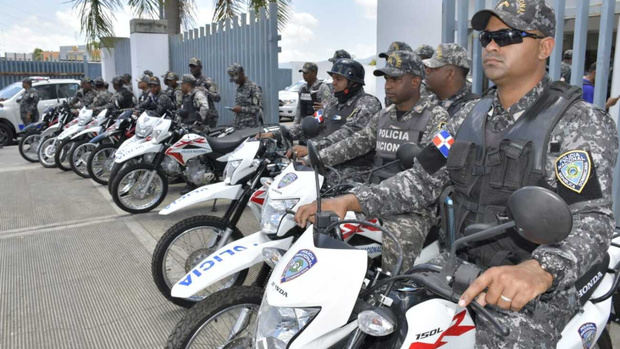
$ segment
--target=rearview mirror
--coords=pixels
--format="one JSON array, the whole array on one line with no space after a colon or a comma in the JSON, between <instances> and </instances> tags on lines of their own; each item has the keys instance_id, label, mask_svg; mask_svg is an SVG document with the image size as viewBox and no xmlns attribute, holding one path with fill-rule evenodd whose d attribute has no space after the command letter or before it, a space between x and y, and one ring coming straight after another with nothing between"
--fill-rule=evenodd
<instances>
[{"instance_id":1,"label":"rearview mirror","mask_svg":"<svg viewBox=\"0 0 620 349\"><path fill-rule=\"evenodd\" d=\"M323 163L319 156L318 151L314 145L313 142L309 141L307 143L308 154L311 164L311 168L319 174L324 176L326 173L326 171Z\"/></svg>"},{"instance_id":2,"label":"rearview mirror","mask_svg":"<svg viewBox=\"0 0 620 349\"><path fill-rule=\"evenodd\" d=\"M396 156L399 161L404 169L410 169L413 165L414 160L417 155L422 149L417 145L412 143L407 143L400 145L396 153Z\"/></svg>"},{"instance_id":3,"label":"rearview mirror","mask_svg":"<svg viewBox=\"0 0 620 349\"><path fill-rule=\"evenodd\" d=\"M508 201L508 207L511 215L515 222L517 232L524 238L537 244L550 244L559 242L565 239L570 233L572 229L572 215L568 206L564 200L556 193L542 187L528 186L519 189L512 194Z\"/></svg>"},{"instance_id":4,"label":"rearview mirror","mask_svg":"<svg viewBox=\"0 0 620 349\"><path fill-rule=\"evenodd\" d=\"M314 119L314 117L305 117L302 121L301 123L302 131L305 137L309 139L316 137L319 133L320 129L320 125L318 121L319 120Z\"/></svg>"}]
</instances>

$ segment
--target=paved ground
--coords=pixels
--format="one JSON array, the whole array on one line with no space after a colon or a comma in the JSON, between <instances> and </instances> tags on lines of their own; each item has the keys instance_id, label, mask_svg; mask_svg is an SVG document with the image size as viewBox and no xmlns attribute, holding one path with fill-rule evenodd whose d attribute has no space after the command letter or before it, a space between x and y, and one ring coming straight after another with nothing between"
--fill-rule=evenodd
<instances>
[{"instance_id":1,"label":"paved ground","mask_svg":"<svg viewBox=\"0 0 620 349\"><path fill-rule=\"evenodd\" d=\"M19 156L16 146L0 148L0 348L162 348L173 327L183 315L184 310L170 303L161 295L152 282L150 270L151 253L158 239L166 229L181 219L198 214L211 214L209 204L168 216L160 216L155 212L132 216L116 208L105 188L88 179L83 179L71 172L63 172L57 169L45 169L38 164L28 163ZM243 233L255 232L258 226L254 217L247 211L238 226ZM160 208L178 197L183 185L173 185ZM225 203L218 203L218 211L212 214L222 215Z\"/></svg>"},{"instance_id":2,"label":"paved ground","mask_svg":"<svg viewBox=\"0 0 620 349\"><path fill-rule=\"evenodd\" d=\"M0 148L0 348L162 348L173 327L183 315L184 310L168 302L158 291L152 282L150 270L151 253L158 239L166 229L181 219L198 214L222 214L226 203L219 203L217 213L211 213L208 204L167 216L160 216L155 212L139 215L129 215L115 206L105 188L88 179L83 179L71 172L43 168L38 164L28 163L20 157L15 146ZM252 214L246 211L239 226L243 233L255 232L258 225ZM161 208L180 196L181 185L172 185ZM620 347L620 328L613 324L611 330L614 346Z\"/></svg>"}]
</instances>

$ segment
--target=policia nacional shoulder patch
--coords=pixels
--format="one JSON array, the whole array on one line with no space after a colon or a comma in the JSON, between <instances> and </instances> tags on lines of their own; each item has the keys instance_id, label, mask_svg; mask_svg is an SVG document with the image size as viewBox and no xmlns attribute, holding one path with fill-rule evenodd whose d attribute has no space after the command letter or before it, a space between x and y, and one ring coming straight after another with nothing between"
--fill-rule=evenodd
<instances>
[{"instance_id":1,"label":"policia nacional shoulder patch","mask_svg":"<svg viewBox=\"0 0 620 349\"><path fill-rule=\"evenodd\" d=\"M561 155L556 159L555 166L556 175L559 182L571 190L580 194L583 190L589 179L592 166L592 162L588 153L581 150L574 150Z\"/></svg>"},{"instance_id":2,"label":"policia nacional shoulder patch","mask_svg":"<svg viewBox=\"0 0 620 349\"><path fill-rule=\"evenodd\" d=\"M558 181L557 192L565 199L568 204L595 199L602 198L602 193L596 172L593 165L591 155L587 152L583 150L573 150L560 155L555 162L555 167L556 177Z\"/></svg>"}]
</instances>

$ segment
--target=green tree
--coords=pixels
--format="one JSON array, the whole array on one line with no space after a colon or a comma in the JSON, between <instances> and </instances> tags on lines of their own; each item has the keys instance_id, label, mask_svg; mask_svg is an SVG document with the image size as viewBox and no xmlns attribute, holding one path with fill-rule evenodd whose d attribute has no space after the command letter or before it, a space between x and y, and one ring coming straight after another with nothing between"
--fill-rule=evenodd
<instances>
[{"instance_id":1,"label":"green tree","mask_svg":"<svg viewBox=\"0 0 620 349\"><path fill-rule=\"evenodd\" d=\"M73 4L73 8L77 9L80 17L82 33L86 36L87 43L89 47L94 43L103 39L114 37L113 24L114 12L122 10L125 4L131 8L134 15L139 17L146 16L152 18L163 18L167 20L169 34L180 34L182 24L186 28L191 28L194 23L195 4L193 0L126 0L126 4L123 0L70 0ZM248 9L256 10L266 7L272 2L278 2L278 22L281 29L289 17L289 6L290 0L215 0L215 8L213 20L218 21L233 17Z\"/></svg>"},{"instance_id":2,"label":"green tree","mask_svg":"<svg viewBox=\"0 0 620 349\"><path fill-rule=\"evenodd\" d=\"M42 61L43 59L43 50L39 48L35 48L33 52L33 57L32 59L36 61Z\"/></svg>"}]
</instances>

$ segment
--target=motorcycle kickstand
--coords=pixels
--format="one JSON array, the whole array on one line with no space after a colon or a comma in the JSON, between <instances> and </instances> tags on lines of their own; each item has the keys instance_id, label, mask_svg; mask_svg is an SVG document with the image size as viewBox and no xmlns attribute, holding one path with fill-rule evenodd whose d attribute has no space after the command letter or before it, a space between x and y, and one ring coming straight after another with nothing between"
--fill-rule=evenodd
<instances>
[{"instance_id":1,"label":"motorcycle kickstand","mask_svg":"<svg viewBox=\"0 0 620 349\"><path fill-rule=\"evenodd\" d=\"M217 199L216 199L213 201L212 210L210 211L215 212L217 211L216 207Z\"/></svg>"}]
</instances>

